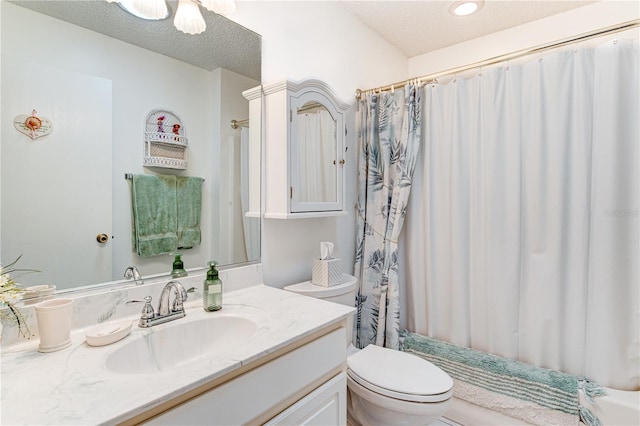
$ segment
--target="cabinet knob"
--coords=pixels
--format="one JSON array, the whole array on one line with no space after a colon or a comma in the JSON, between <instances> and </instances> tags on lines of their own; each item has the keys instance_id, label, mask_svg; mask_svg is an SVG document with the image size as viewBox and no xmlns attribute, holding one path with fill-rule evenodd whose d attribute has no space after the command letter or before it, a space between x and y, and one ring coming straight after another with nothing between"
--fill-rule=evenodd
<instances>
[{"instance_id":1,"label":"cabinet knob","mask_svg":"<svg viewBox=\"0 0 640 426\"><path fill-rule=\"evenodd\" d=\"M346 161L343 159L341 161L340 159L340 163L343 167L344 166Z\"/></svg>"},{"instance_id":2,"label":"cabinet knob","mask_svg":"<svg viewBox=\"0 0 640 426\"><path fill-rule=\"evenodd\" d=\"M109 238L107 234L102 233L97 235L96 240L101 244L105 244L107 241L108 243Z\"/></svg>"}]
</instances>

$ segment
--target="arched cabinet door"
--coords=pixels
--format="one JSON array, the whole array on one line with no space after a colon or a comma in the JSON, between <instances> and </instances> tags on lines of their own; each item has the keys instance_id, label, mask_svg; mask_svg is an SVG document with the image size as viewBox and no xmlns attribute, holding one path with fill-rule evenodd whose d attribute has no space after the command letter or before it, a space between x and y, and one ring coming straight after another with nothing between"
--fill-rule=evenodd
<instances>
[{"instance_id":1,"label":"arched cabinet door","mask_svg":"<svg viewBox=\"0 0 640 426\"><path fill-rule=\"evenodd\" d=\"M338 100L331 88L320 80L308 80L296 83L289 80L264 86L266 126L265 131L265 196L265 217L285 219L344 215L344 170L346 166L344 157L345 115L348 105Z\"/></svg>"}]
</instances>

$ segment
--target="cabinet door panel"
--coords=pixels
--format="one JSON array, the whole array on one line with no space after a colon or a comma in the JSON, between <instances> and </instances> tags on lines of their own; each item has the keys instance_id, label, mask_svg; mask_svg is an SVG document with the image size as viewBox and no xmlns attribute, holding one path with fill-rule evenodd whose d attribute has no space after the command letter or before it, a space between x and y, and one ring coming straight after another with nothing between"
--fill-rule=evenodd
<instances>
[{"instance_id":1,"label":"cabinet door panel","mask_svg":"<svg viewBox=\"0 0 640 426\"><path fill-rule=\"evenodd\" d=\"M290 143L291 165L291 212L342 210L342 181L343 157L342 152L343 116L322 93L315 92L307 92L298 97L292 97L291 104Z\"/></svg>"},{"instance_id":2,"label":"cabinet door panel","mask_svg":"<svg viewBox=\"0 0 640 426\"><path fill-rule=\"evenodd\" d=\"M346 425L346 394L347 390L346 377L346 373L342 372L299 401L270 421L265 425L304 425L313 426L336 425Z\"/></svg>"}]
</instances>

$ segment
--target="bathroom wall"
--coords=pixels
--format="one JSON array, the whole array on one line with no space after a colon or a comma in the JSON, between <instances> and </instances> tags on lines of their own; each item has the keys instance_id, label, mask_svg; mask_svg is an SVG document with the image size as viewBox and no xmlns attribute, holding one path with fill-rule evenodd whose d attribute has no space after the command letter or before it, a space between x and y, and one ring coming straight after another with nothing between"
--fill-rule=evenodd
<instances>
[{"instance_id":1,"label":"bathroom wall","mask_svg":"<svg viewBox=\"0 0 640 426\"><path fill-rule=\"evenodd\" d=\"M356 170L355 89L364 89L405 79L407 72L407 58L333 2L300 1L288 2L267 1L263 2L238 2L237 11L228 18L262 35L262 77L265 84L288 78L295 80L317 78L329 84L344 101L353 105L347 118L348 128L345 176L346 182L346 208L350 213L348 217L286 220L266 219L263 225L262 260L265 284L278 287L311 279L311 259L319 253L319 241L333 241L337 247L334 256L342 259L344 272L353 273L353 261L355 250L355 212Z\"/></svg>"},{"instance_id":2,"label":"bathroom wall","mask_svg":"<svg viewBox=\"0 0 640 426\"><path fill-rule=\"evenodd\" d=\"M347 102L353 102L356 88L369 88L406 78L407 72L407 57L380 37L334 2L322 1L238 1L236 12L228 18L262 35L262 79L265 84L288 78L296 79L317 78L327 82Z\"/></svg>"}]
</instances>

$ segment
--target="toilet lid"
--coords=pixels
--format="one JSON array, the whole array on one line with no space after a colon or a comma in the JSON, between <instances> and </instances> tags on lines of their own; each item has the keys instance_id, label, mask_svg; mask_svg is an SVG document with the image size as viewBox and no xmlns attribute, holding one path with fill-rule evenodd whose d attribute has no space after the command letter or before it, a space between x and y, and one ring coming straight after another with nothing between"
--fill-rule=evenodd
<instances>
[{"instance_id":1,"label":"toilet lid","mask_svg":"<svg viewBox=\"0 0 640 426\"><path fill-rule=\"evenodd\" d=\"M291 285L284 287L284 290L316 298L327 298L337 296L348 293L354 290L358 284L358 280L354 277L347 274L342 274L342 280L340 284L330 287L326 287L313 284L309 281Z\"/></svg>"},{"instance_id":2,"label":"toilet lid","mask_svg":"<svg viewBox=\"0 0 640 426\"><path fill-rule=\"evenodd\" d=\"M449 375L439 368L428 361L411 354L374 345L370 345L348 358L348 373L353 380L372 391L396 399L417 402L439 402L449 399L452 395L453 381Z\"/></svg>"}]
</instances>

